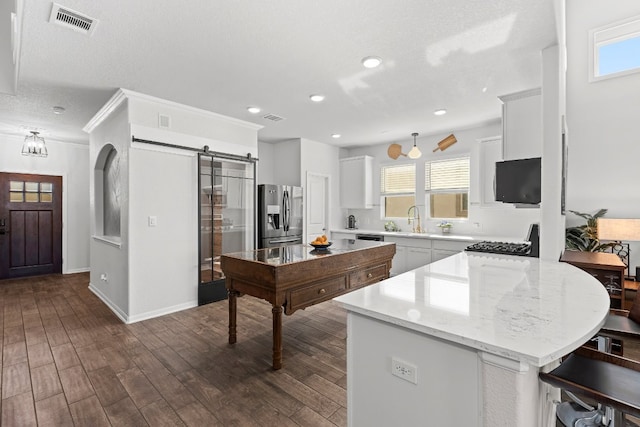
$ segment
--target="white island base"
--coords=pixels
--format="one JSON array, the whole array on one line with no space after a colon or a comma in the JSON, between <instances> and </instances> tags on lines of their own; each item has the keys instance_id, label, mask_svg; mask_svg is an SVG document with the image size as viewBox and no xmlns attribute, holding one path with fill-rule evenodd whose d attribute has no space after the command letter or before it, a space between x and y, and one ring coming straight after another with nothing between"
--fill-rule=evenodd
<instances>
[{"instance_id":1,"label":"white island base","mask_svg":"<svg viewBox=\"0 0 640 427\"><path fill-rule=\"evenodd\" d=\"M538 380L538 372L553 369L562 357L581 345L598 331L608 313L609 299L604 287L590 275L568 264L528 258L461 253L340 297L335 299L348 310L347 329L347 373L348 423L350 427L371 426L555 427L555 410L553 402L559 400L559 391Z\"/></svg>"}]
</instances>

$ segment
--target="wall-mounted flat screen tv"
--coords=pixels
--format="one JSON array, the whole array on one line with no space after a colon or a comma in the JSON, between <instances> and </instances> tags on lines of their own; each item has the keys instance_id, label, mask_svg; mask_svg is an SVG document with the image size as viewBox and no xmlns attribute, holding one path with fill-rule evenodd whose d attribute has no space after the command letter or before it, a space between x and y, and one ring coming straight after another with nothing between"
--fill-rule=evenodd
<instances>
[{"instance_id":1,"label":"wall-mounted flat screen tv","mask_svg":"<svg viewBox=\"0 0 640 427\"><path fill-rule=\"evenodd\" d=\"M525 204L539 204L541 201L541 158L536 158L522 159L496 162L496 200L504 203Z\"/></svg>"}]
</instances>

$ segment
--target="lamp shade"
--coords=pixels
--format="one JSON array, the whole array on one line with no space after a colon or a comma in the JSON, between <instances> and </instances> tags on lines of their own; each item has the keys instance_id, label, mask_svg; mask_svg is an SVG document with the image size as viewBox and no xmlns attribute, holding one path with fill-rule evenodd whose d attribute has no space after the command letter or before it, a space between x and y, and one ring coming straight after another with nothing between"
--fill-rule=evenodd
<instances>
[{"instance_id":1,"label":"lamp shade","mask_svg":"<svg viewBox=\"0 0 640 427\"><path fill-rule=\"evenodd\" d=\"M48 153L45 143L44 138L39 136L39 132L35 131L31 131L31 135L27 135L24 141L21 154L26 156L47 157Z\"/></svg>"},{"instance_id":2,"label":"lamp shade","mask_svg":"<svg viewBox=\"0 0 640 427\"><path fill-rule=\"evenodd\" d=\"M623 219L597 218L597 231L598 239L603 240L628 241L640 241L640 219Z\"/></svg>"},{"instance_id":3,"label":"lamp shade","mask_svg":"<svg viewBox=\"0 0 640 427\"><path fill-rule=\"evenodd\" d=\"M412 148L407 154L408 157L412 159L416 159L420 158L422 154L416 144L416 137L420 134L416 133L412 133L412 135L414 139L414 144Z\"/></svg>"}]
</instances>

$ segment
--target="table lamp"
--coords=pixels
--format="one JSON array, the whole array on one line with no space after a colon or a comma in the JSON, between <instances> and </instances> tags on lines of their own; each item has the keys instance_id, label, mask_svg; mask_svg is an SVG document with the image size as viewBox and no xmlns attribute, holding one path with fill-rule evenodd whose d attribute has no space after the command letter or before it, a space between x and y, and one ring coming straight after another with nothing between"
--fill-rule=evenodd
<instances>
[{"instance_id":1,"label":"table lamp","mask_svg":"<svg viewBox=\"0 0 640 427\"><path fill-rule=\"evenodd\" d=\"M606 240L618 242L620 246L617 252L615 247L611 249L620 255L624 259L623 254L620 254L620 249L625 250L622 246L622 241L640 241L640 219L621 219L599 218L597 220L597 235L599 240ZM640 268L636 268L636 280L640 280ZM629 249L626 250L627 266L628 268L629 253Z\"/></svg>"}]
</instances>

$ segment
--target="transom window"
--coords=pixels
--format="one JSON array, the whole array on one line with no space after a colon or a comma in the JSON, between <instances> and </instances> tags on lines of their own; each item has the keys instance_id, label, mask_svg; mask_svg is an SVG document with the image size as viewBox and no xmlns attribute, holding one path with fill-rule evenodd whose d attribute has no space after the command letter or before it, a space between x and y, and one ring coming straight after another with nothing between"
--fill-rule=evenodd
<instances>
[{"instance_id":1,"label":"transom window","mask_svg":"<svg viewBox=\"0 0 640 427\"><path fill-rule=\"evenodd\" d=\"M9 198L10 202L16 202L20 203L24 202L31 203L36 203L41 202L48 203L52 202L53 196L53 183L46 183L18 181L10 181L10 196Z\"/></svg>"},{"instance_id":2,"label":"transom window","mask_svg":"<svg viewBox=\"0 0 640 427\"><path fill-rule=\"evenodd\" d=\"M445 219L468 218L468 198L470 178L470 162L469 157L432 161L425 163L425 190L428 196L427 199L431 218Z\"/></svg>"},{"instance_id":3,"label":"transom window","mask_svg":"<svg viewBox=\"0 0 640 427\"><path fill-rule=\"evenodd\" d=\"M416 185L415 164L404 164L402 165L395 165L383 166L381 169L381 196L383 200L383 217L388 218L407 217L407 213L410 207L415 205L415 189Z\"/></svg>"},{"instance_id":4,"label":"transom window","mask_svg":"<svg viewBox=\"0 0 640 427\"><path fill-rule=\"evenodd\" d=\"M624 75L631 73L640 72L640 17L635 17L590 31L591 57L591 68L590 75L592 81Z\"/></svg>"}]
</instances>

